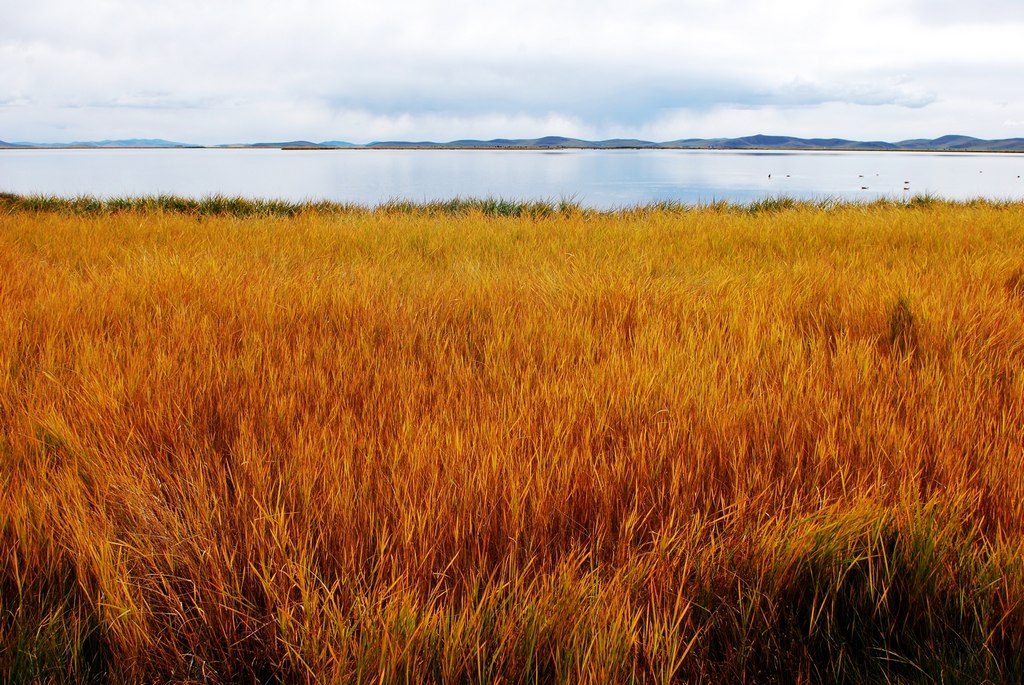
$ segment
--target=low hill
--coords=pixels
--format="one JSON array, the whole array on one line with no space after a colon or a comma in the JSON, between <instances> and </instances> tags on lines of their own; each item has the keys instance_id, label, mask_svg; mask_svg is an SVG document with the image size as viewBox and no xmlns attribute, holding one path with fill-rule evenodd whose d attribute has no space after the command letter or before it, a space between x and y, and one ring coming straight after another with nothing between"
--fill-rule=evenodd
<instances>
[{"instance_id":1,"label":"low hill","mask_svg":"<svg viewBox=\"0 0 1024 685\"><path fill-rule=\"evenodd\" d=\"M293 140L295 141L275 142L263 142L231 147L269 148L315 148L321 145L314 142L302 140Z\"/></svg>"},{"instance_id":2,"label":"low hill","mask_svg":"<svg viewBox=\"0 0 1024 685\"><path fill-rule=\"evenodd\" d=\"M688 139L663 143L658 147L689 149L760 149L805 150L833 149L842 150L893 150L898 149L895 144L879 141L857 141L838 138L814 138L808 139L786 136L754 135L740 138L696 139Z\"/></svg>"},{"instance_id":3,"label":"low hill","mask_svg":"<svg viewBox=\"0 0 1024 685\"><path fill-rule=\"evenodd\" d=\"M191 144L161 139L120 139L118 140L82 141L70 143L70 146L75 147L118 148L165 148L188 147L197 147Z\"/></svg>"},{"instance_id":4,"label":"low hill","mask_svg":"<svg viewBox=\"0 0 1024 685\"><path fill-rule=\"evenodd\" d=\"M961 135L948 135L933 139L914 139L901 141L895 144L901 149L915 149L965 151L1024 151L1024 139L1017 138L990 140L979 139L974 137Z\"/></svg>"},{"instance_id":5,"label":"low hill","mask_svg":"<svg viewBox=\"0 0 1024 685\"><path fill-rule=\"evenodd\" d=\"M0 142L0 148L36 148L49 149L72 148L185 148L202 147L197 145L161 139L119 139L115 140L83 141L77 141L66 143L42 143L28 142L8 143Z\"/></svg>"}]
</instances>

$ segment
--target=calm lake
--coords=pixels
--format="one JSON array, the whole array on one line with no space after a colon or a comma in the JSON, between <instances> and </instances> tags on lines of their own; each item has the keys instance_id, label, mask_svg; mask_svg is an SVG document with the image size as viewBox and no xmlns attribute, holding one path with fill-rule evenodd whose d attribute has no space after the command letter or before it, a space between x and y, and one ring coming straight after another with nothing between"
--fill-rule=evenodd
<instances>
[{"instance_id":1,"label":"calm lake","mask_svg":"<svg viewBox=\"0 0 1024 685\"><path fill-rule=\"evenodd\" d=\"M951 199L1024 199L1024 154L964 153L615 150L502 151L484 150L329 150L290 151L267 149L93 149L85 150L0 150L0 192L69 196L90 195L106 197L169 194L199 197L215 194L297 201L323 199L371 206L396 199L420 202L439 199L496 197L521 200L573 200L589 207L607 209L663 201L706 203L721 200L744 203L767 197L786 196L802 199L835 198L866 201L881 197L904 198L927 193Z\"/></svg>"}]
</instances>

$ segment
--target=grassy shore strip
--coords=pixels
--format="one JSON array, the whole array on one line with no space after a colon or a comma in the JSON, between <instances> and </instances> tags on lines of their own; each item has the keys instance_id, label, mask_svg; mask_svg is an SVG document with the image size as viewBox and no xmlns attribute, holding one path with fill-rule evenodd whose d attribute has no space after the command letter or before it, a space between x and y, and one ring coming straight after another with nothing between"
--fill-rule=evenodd
<instances>
[{"instance_id":1,"label":"grassy shore strip","mask_svg":"<svg viewBox=\"0 0 1024 685\"><path fill-rule=\"evenodd\" d=\"M938 202L819 205L780 200L753 207L650 207L618 211L498 212L477 203L447 211L422 206L254 212L237 205L141 200L134 206L2 196L0 215L0 680L7 682L652 682L1016 682L1024 668L1024 203Z\"/></svg>"},{"instance_id":2,"label":"grassy shore strip","mask_svg":"<svg viewBox=\"0 0 1024 685\"><path fill-rule=\"evenodd\" d=\"M523 201L500 198L460 198L422 203L400 200L390 200L375 207L326 201L293 202L214 195L202 198L193 198L168 195L111 198L106 199L89 196L71 197L0 193L0 212L52 212L81 215L98 213L105 214L127 211L157 211L199 216L268 217L291 217L304 213L345 214L370 212L457 215L476 211L486 216L528 217L545 217L557 214L616 213L644 211L678 212L701 210L767 212L804 208L830 209L845 206L900 206L923 207L938 203L968 206L1011 206L1015 202L979 199L957 202L944 200L929 194L918 194L902 200L885 199L864 203L827 198L811 201L782 196L767 197L743 204L724 201L695 205L682 202L664 201L606 211L585 208L578 202L565 199L557 201L540 200Z\"/></svg>"},{"instance_id":3,"label":"grassy shore strip","mask_svg":"<svg viewBox=\"0 0 1024 685\"><path fill-rule=\"evenodd\" d=\"M107 214L126 211L161 212L178 213L195 216L271 217L290 217L305 213L336 214L366 213L375 210L364 206L323 201L309 202L290 202L275 200L251 199L215 195L199 199L174 196L131 197L103 199L93 197L27 196L11 194L0 194L0 211L15 212L25 211L52 212L81 215L90 214ZM548 216L558 213L583 211L580 205L567 201L559 202L537 201L525 202L493 198L479 199L457 199L422 203L394 200L383 203L374 209L386 213L417 213L455 215L476 211L489 216Z\"/></svg>"}]
</instances>

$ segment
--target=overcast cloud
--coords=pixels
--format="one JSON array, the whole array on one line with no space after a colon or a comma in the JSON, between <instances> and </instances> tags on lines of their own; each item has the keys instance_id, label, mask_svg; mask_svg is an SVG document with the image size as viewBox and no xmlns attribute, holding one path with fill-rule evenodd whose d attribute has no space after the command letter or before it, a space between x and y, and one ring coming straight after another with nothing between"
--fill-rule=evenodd
<instances>
[{"instance_id":1,"label":"overcast cloud","mask_svg":"<svg viewBox=\"0 0 1024 685\"><path fill-rule=\"evenodd\" d=\"M874 0L834 4L808 0L775 1L635 0L629 4L589 0L529 0L502 3L462 0L390 0L353 4L316 0L219 2L191 0L40 0L7 6L0 29L0 140L52 142L109 138L164 138L205 144L267 140L425 140L563 135L593 138L632 136L661 140L761 133L893 140L956 133L992 138L1024 136L1024 4L1017 0L918 0L902 3Z\"/></svg>"}]
</instances>

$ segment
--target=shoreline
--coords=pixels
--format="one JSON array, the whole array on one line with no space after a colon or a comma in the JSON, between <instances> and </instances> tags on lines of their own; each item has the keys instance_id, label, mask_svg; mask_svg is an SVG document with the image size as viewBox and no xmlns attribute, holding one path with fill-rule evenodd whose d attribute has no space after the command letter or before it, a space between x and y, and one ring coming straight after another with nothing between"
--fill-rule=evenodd
<instances>
[{"instance_id":1,"label":"shoreline","mask_svg":"<svg viewBox=\"0 0 1024 685\"><path fill-rule=\"evenodd\" d=\"M16 194L0 191L0 215L48 212L77 215L108 215L123 212L147 212L156 211L196 216L233 216L237 217L294 216L303 213L326 214L361 214L388 213L460 216L475 212L488 216L521 217L547 217L570 214L594 216L622 216L648 212L668 212L689 213L705 211L741 214L815 210L837 212L851 208L993 207L1000 208L1024 206L1024 199L1003 201L990 199L952 200L925 193L900 199L884 198L863 201L830 199L802 200L787 196L768 196L745 203L719 201L707 203L655 202L604 209L590 207L568 200L525 200L496 197L471 197L421 202L395 200L374 205L317 200L303 202L215 195L198 197L169 195L146 195L119 197L84 196L72 197Z\"/></svg>"}]
</instances>

